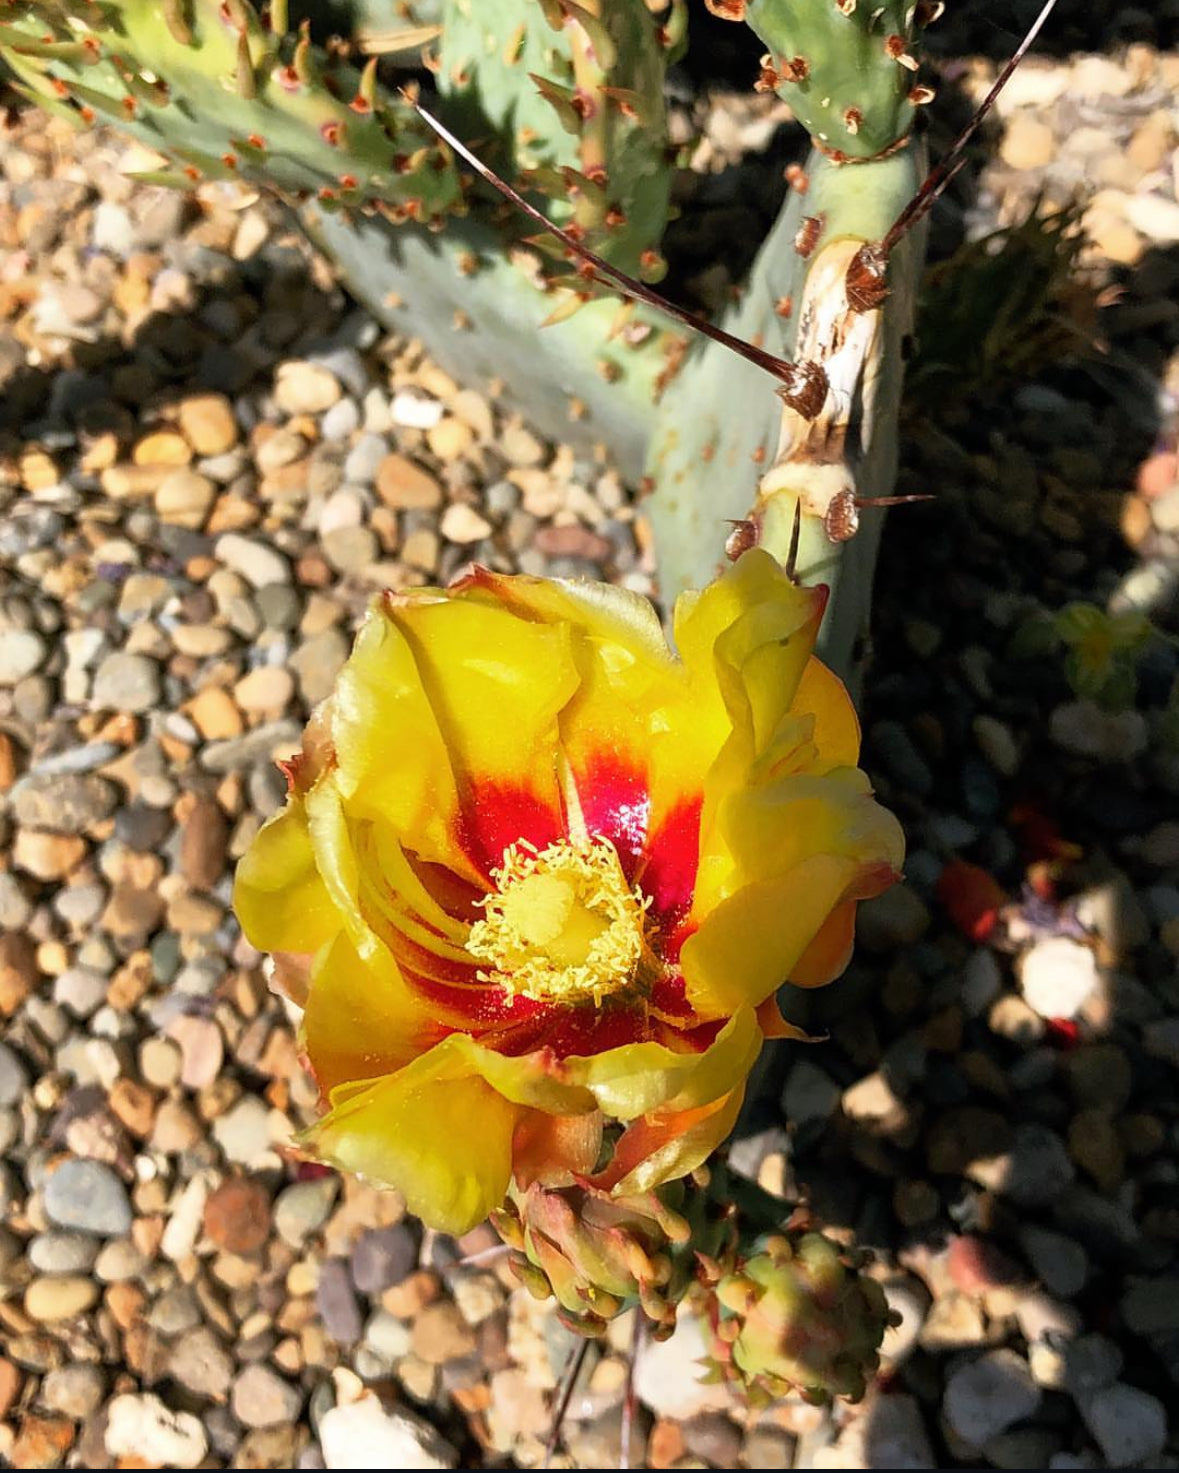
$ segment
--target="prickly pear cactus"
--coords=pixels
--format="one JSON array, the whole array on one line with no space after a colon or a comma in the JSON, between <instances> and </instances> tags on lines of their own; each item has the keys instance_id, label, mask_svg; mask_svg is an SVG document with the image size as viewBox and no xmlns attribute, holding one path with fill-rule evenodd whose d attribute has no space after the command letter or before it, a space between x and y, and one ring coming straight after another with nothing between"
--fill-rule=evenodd
<instances>
[{"instance_id":1,"label":"prickly pear cactus","mask_svg":"<svg viewBox=\"0 0 1179 1473\"><path fill-rule=\"evenodd\" d=\"M945 9L939 0L819 0L815 3L785 3L781 0L747 0L743 16L769 49L763 60L759 88L776 91L790 106L822 151L837 161L871 159L896 146L912 130L914 109L932 99L932 91L917 81L921 31Z\"/></svg>"},{"instance_id":2,"label":"prickly pear cactus","mask_svg":"<svg viewBox=\"0 0 1179 1473\"><path fill-rule=\"evenodd\" d=\"M0 27L0 45L26 96L83 124L99 119L118 123L172 158L177 168L160 180L189 188L204 179L239 178L268 188L293 202L315 196L324 210L351 208L430 225L466 208L459 174L433 136L408 108L391 105L377 89L374 58L360 71L338 60L328 68L306 32L287 31L284 2L272 5L265 25L245 0L165 0L161 6L144 0L122 0L117 4L45 0L41 3L14 6Z\"/></svg>"},{"instance_id":3,"label":"prickly pear cactus","mask_svg":"<svg viewBox=\"0 0 1179 1473\"><path fill-rule=\"evenodd\" d=\"M191 189L204 179L238 178L273 192L297 210L306 229L339 265L347 285L388 327L421 339L443 366L467 382L496 383L540 428L559 438L616 445L623 468L638 478L660 378L682 348L679 334L622 311L544 239L532 242L530 223L488 192L479 194L378 67L378 57L433 42L442 112L452 108L463 134L491 145L499 169L605 255L635 273L658 276L670 178L662 108L663 71L679 40L676 27L658 23L642 0L580 6L573 0L527 0L502 10L451 0L438 4L311 0L318 24L355 27L344 47L316 45L308 14L291 27L285 0L277 0L261 15L245 0L31 0L13 5L0 25L0 48L27 97L82 124L109 118L172 160L153 180Z\"/></svg>"}]
</instances>

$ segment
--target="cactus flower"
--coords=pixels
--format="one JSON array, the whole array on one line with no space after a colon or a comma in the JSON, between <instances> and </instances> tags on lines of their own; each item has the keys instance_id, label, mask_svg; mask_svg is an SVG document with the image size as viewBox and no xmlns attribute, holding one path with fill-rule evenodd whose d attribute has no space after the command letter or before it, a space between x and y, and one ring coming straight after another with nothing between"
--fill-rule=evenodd
<instances>
[{"instance_id":1,"label":"cactus flower","mask_svg":"<svg viewBox=\"0 0 1179 1473\"><path fill-rule=\"evenodd\" d=\"M399 1188L412 1211L437 1228L462 1232L501 1204L508 1186L583 1180L620 1195L644 1192L695 1169L730 1131L763 1036L786 1032L773 998L783 981L814 987L837 974L850 953L856 901L884 889L902 862L902 836L857 769L859 726L844 687L811 654L826 595L795 586L766 552L752 550L711 586L676 603L674 655L647 600L610 586L473 572L449 589L388 593L375 602L333 694L316 713L289 771L289 803L260 832L237 870L235 905L248 939L276 956L278 981L304 1008L302 1041L327 1109L303 1141L311 1155Z\"/></svg>"}]
</instances>

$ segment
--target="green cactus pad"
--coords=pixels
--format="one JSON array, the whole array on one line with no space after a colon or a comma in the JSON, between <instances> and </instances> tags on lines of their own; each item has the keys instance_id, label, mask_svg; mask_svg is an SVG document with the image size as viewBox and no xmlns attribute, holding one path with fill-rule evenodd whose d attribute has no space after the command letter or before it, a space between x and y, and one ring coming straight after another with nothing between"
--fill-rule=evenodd
<instances>
[{"instance_id":1,"label":"green cactus pad","mask_svg":"<svg viewBox=\"0 0 1179 1473\"><path fill-rule=\"evenodd\" d=\"M837 160L870 159L900 145L912 129L915 106L933 94L918 85L916 74L923 28L941 12L932 0L771 0L748 0L743 16L768 48L761 86L775 90L790 105L817 145Z\"/></svg>"},{"instance_id":2,"label":"green cactus pad","mask_svg":"<svg viewBox=\"0 0 1179 1473\"><path fill-rule=\"evenodd\" d=\"M569 0L533 0L525 5L497 6L465 0L446 0L437 78L440 93L446 98L448 122L465 138L497 143L501 172L507 171L519 188L532 188L547 197L546 210L558 224L578 227L593 248L623 270L648 276L666 224L671 177L663 105L663 80L673 39L640 2L616 0L591 8Z\"/></svg>"},{"instance_id":3,"label":"green cactus pad","mask_svg":"<svg viewBox=\"0 0 1179 1473\"><path fill-rule=\"evenodd\" d=\"M349 208L431 223L464 208L459 173L409 106L380 97L371 68L363 73L318 51L305 36L265 28L246 0L165 0L128 0L98 5L89 0L38 0L11 8L0 28L0 50L34 100L86 123L95 117L110 120L174 160L179 179L240 178L296 200L315 195L327 209Z\"/></svg>"}]
</instances>

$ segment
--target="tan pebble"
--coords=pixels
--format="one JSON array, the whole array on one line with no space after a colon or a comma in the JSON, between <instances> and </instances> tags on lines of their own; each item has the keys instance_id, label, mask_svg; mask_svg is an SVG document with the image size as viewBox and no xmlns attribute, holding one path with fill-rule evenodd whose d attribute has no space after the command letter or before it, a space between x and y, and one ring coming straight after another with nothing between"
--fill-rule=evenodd
<instances>
[{"instance_id":1,"label":"tan pebble","mask_svg":"<svg viewBox=\"0 0 1179 1473\"><path fill-rule=\"evenodd\" d=\"M151 1132L155 1117L156 1099L152 1090L134 1080L123 1078L115 1082L110 1092L108 1100L111 1111L131 1134L143 1139Z\"/></svg>"},{"instance_id":2,"label":"tan pebble","mask_svg":"<svg viewBox=\"0 0 1179 1473\"><path fill-rule=\"evenodd\" d=\"M19 471L23 488L34 492L44 490L56 485L60 479L60 474L52 457L38 445L26 449L21 453L19 461Z\"/></svg>"},{"instance_id":3,"label":"tan pebble","mask_svg":"<svg viewBox=\"0 0 1179 1473\"><path fill-rule=\"evenodd\" d=\"M166 1154L175 1154L193 1147L202 1139L204 1132L202 1125L188 1105L178 1099L169 1099L162 1102L156 1116L150 1140L151 1148Z\"/></svg>"},{"instance_id":4,"label":"tan pebble","mask_svg":"<svg viewBox=\"0 0 1179 1473\"><path fill-rule=\"evenodd\" d=\"M376 537L369 528L361 526L341 526L323 535L321 542L326 559L336 571L344 575L361 573L377 560L379 549Z\"/></svg>"},{"instance_id":5,"label":"tan pebble","mask_svg":"<svg viewBox=\"0 0 1179 1473\"><path fill-rule=\"evenodd\" d=\"M0 1015L7 1017L15 1013L32 991L40 977L36 946L26 934L14 932L0 933Z\"/></svg>"},{"instance_id":6,"label":"tan pebble","mask_svg":"<svg viewBox=\"0 0 1179 1473\"><path fill-rule=\"evenodd\" d=\"M474 445L475 435L470 425L455 416L446 416L427 432L427 441L434 454L446 464L461 457Z\"/></svg>"},{"instance_id":7,"label":"tan pebble","mask_svg":"<svg viewBox=\"0 0 1179 1473\"><path fill-rule=\"evenodd\" d=\"M166 912L167 928L183 936L210 936L216 931L224 919L224 910L217 902L206 897L194 894L181 894L170 900Z\"/></svg>"},{"instance_id":8,"label":"tan pebble","mask_svg":"<svg viewBox=\"0 0 1179 1473\"><path fill-rule=\"evenodd\" d=\"M436 1300L441 1290L437 1276L429 1270L416 1270L400 1283L385 1290L381 1296L382 1306L397 1318L409 1320L419 1313L422 1309Z\"/></svg>"},{"instance_id":9,"label":"tan pebble","mask_svg":"<svg viewBox=\"0 0 1179 1473\"><path fill-rule=\"evenodd\" d=\"M1133 548L1138 548L1151 530L1152 520L1149 506L1140 496L1129 494L1123 497L1119 521L1122 534L1128 545Z\"/></svg>"},{"instance_id":10,"label":"tan pebble","mask_svg":"<svg viewBox=\"0 0 1179 1473\"><path fill-rule=\"evenodd\" d=\"M206 476L185 468L173 472L157 487L154 498L156 510L162 521L195 530L202 526L216 498L217 490L215 483Z\"/></svg>"},{"instance_id":11,"label":"tan pebble","mask_svg":"<svg viewBox=\"0 0 1179 1473\"><path fill-rule=\"evenodd\" d=\"M70 1319L84 1312L93 1305L97 1297L97 1287L91 1279L70 1275L52 1275L34 1279L26 1289L24 1303L26 1313L34 1320L47 1323Z\"/></svg>"},{"instance_id":12,"label":"tan pebble","mask_svg":"<svg viewBox=\"0 0 1179 1473\"><path fill-rule=\"evenodd\" d=\"M157 891L122 883L115 886L99 923L114 936L127 939L145 936L155 930L163 914L163 902Z\"/></svg>"},{"instance_id":13,"label":"tan pebble","mask_svg":"<svg viewBox=\"0 0 1179 1473\"><path fill-rule=\"evenodd\" d=\"M323 413L340 399L342 392L339 382L326 367L300 360L292 360L280 365L277 373L274 394L276 404L285 414L314 413Z\"/></svg>"},{"instance_id":14,"label":"tan pebble","mask_svg":"<svg viewBox=\"0 0 1179 1473\"><path fill-rule=\"evenodd\" d=\"M377 471L376 484L377 493L386 504L394 509L417 510L430 510L442 505L443 489L434 475L403 455L391 454L382 461Z\"/></svg>"},{"instance_id":15,"label":"tan pebble","mask_svg":"<svg viewBox=\"0 0 1179 1473\"><path fill-rule=\"evenodd\" d=\"M494 423L490 405L485 397L476 391L467 389L455 394L450 405L451 412L464 421L474 432L478 440L489 441L494 437ZM501 443L504 453L511 457L510 453Z\"/></svg>"},{"instance_id":16,"label":"tan pebble","mask_svg":"<svg viewBox=\"0 0 1179 1473\"><path fill-rule=\"evenodd\" d=\"M12 854L13 865L43 881L60 880L70 873L87 853L87 844L81 837L22 829L17 832Z\"/></svg>"},{"instance_id":17,"label":"tan pebble","mask_svg":"<svg viewBox=\"0 0 1179 1473\"><path fill-rule=\"evenodd\" d=\"M214 393L191 396L181 401L178 411L179 428L198 456L217 456L230 450L238 441L238 427L230 401L223 395Z\"/></svg>"},{"instance_id":18,"label":"tan pebble","mask_svg":"<svg viewBox=\"0 0 1179 1473\"><path fill-rule=\"evenodd\" d=\"M170 632L173 645L179 654L195 659L209 659L226 653L234 643L234 636L227 628L212 624L190 625L181 624L174 627Z\"/></svg>"},{"instance_id":19,"label":"tan pebble","mask_svg":"<svg viewBox=\"0 0 1179 1473\"><path fill-rule=\"evenodd\" d=\"M253 502L242 497L226 495L218 498L210 515L209 522L205 529L208 535L213 536L223 533L240 531L253 527L262 519L262 509Z\"/></svg>"},{"instance_id":20,"label":"tan pebble","mask_svg":"<svg viewBox=\"0 0 1179 1473\"><path fill-rule=\"evenodd\" d=\"M245 676L235 686L234 695L238 705L243 711L254 713L269 713L283 710L294 694L294 678L288 670L280 666L260 666Z\"/></svg>"},{"instance_id":21,"label":"tan pebble","mask_svg":"<svg viewBox=\"0 0 1179 1473\"><path fill-rule=\"evenodd\" d=\"M12 737L6 732L0 731L0 792L7 792L15 782L18 774L18 748Z\"/></svg>"},{"instance_id":22,"label":"tan pebble","mask_svg":"<svg viewBox=\"0 0 1179 1473\"><path fill-rule=\"evenodd\" d=\"M417 528L406 537L402 549L402 557L408 565L428 573L434 572L438 565L440 546L439 536L429 528Z\"/></svg>"},{"instance_id":23,"label":"tan pebble","mask_svg":"<svg viewBox=\"0 0 1179 1473\"><path fill-rule=\"evenodd\" d=\"M117 464L102 472L100 479L101 487L106 494L117 500L127 500L151 496L170 472L167 464Z\"/></svg>"},{"instance_id":24,"label":"tan pebble","mask_svg":"<svg viewBox=\"0 0 1179 1473\"><path fill-rule=\"evenodd\" d=\"M9 1466L22 1469L46 1469L59 1467L75 1441L75 1425L65 1418L29 1414L23 1417L9 1456Z\"/></svg>"},{"instance_id":25,"label":"tan pebble","mask_svg":"<svg viewBox=\"0 0 1179 1473\"><path fill-rule=\"evenodd\" d=\"M129 1281L122 1281L108 1286L105 1293L106 1304L116 1324L121 1330L126 1331L140 1318L146 1303L146 1293L140 1286Z\"/></svg>"},{"instance_id":26,"label":"tan pebble","mask_svg":"<svg viewBox=\"0 0 1179 1473\"><path fill-rule=\"evenodd\" d=\"M1051 162L1056 152L1056 141L1053 128L1033 114L1020 112L1013 115L1010 121L1000 149L1002 159L1009 167L1020 170L1038 169Z\"/></svg>"},{"instance_id":27,"label":"tan pebble","mask_svg":"<svg viewBox=\"0 0 1179 1473\"><path fill-rule=\"evenodd\" d=\"M171 430L159 430L146 435L135 444L132 453L133 463L140 466L185 466L191 461L193 453L192 448L181 433Z\"/></svg>"},{"instance_id":28,"label":"tan pebble","mask_svg":"<svg viewBox=\"0 0 1179 1473\"><path fill-rule=\"evenodd\" d=\"M6 1418L19 1395L22 1382L20 1371L13 1362L0 1356L0 1420Z\"/></svg>"},{"instance_id":29,"label":"tan pebble","mask_svg":"<svg viewBox=\"0 0 1179 1473\"><path fill-rule=\"evenodd\" d=\"M1106 207L1095 205L1086 211L1083 223L1085 231L1097 252L1115 264L1134 265L1141 259L1145 249L1145 242L1136 229L1119 213Z\"/></svg>"},{"instance_id":30,"label":"tan pebble","mask_svg":"<svg viewBox=\"0 0 1179 1473\"><path fill-rule=\"evenodd\" d=\"M256 434L254 456L257 467L265 474L279 469L300 460L307 450L307 443L301 434L288 429L265 426Z\"/></svg>"},{"instance_id":31,"label":"tan pebble","mask_svg":"<svg viewBox=\"0 0 1179 1473\"><path fill-rule=\"evenodd\" d=\"M225 865L229 833L227 820L218 803L210 799L202 799L195 803L183 824L179 860L180 871L190 885L198 889L211 889L221 877Z\"/></svg>"},{"instance_id":32,"label":"tan pebble","mask_svg":"<svg viewBox=\"0 0 1179 1473\"><path fill-rule=\"evenodd\" d=\"M210 686L199 692L184 708L202 736L210 741L227 739L241 734L244 728L240 712L231 695L224 688Z\"/></svg>"},{"instance_id":33,"label":"tan pebble","mask_svg":"<svg viewBox=\"0 0 1179 1473\"><path fill-rule=\"evenodd\" d=\"M154 1035L145 1040L140 1050L140 1070L149 1084L162 1089L168 1089L179 1080L181 1068L181 1050L174 1040Z\"/></svg>"},{"instance_id":34,"label":"tan pebble","mask_svg":"<svg viewBox=\"0 0 1179 1473\"><path fill-rule=\"evenodd\" d=\"M1154 112L1136 128L1126 147L1126 152L1131 162L1141 174L1152 173L1163 168L1167 164L1176 142L1176 132L1168 111L1160 109Z\"/></svg>"},{"instance_id":35,"label":"tan pebble","mask_svg":"<svg viewBox=\"0 0 1179 1473\"><path fill-rule=\"evenodd\" d=\"M492 529L490 524L472 507L464 503L451 503L443 514L440 526L442 536L453 543L465 545L478 541L490 536Z\"/></svg>"}]
</instances>

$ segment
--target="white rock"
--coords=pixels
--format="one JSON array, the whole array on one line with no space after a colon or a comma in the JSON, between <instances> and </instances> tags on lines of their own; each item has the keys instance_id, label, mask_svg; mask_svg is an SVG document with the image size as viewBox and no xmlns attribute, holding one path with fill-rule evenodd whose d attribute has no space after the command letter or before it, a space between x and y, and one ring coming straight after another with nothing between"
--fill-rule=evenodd
<instances>
[{"instance_id":1,"label":"white rock","mask_svg":"<svg viewBox=\"0 0 1179 1473\"><path fill-rule=\"evenodd\" d=\"M375 1395L369 1394L357 1401L335 1407L324 1414L319 1423L319 1435L326 1469L448 1469L458 1466L458 1453L429 1423L402 1409L386 1410Z\"/></svg>"},{"instance_id":2,"label":"white rock","mask_svg":"<svg viewBox=\"0 0 1179 1473\"><path fill-rule=\"evenodd\" d=\"M236 533L225 533L215 543L215 556L219 561L242 577L254 588L262 588L275 583L288 584L291 580L290 566L282 555L270 547Z\"/></svg>"},{"instance_id":3,"label":"white rock","mask_svg":"<svg viewBox=\"0 0 1179 1473\"><path fill-rule=\"evenodd\" d=\"M1026 1361L1012 1350L1000 1349L962 1366L952 1373L946 1384L943 1408L948 1421L955 1434L972 1447L979 1447L1015 1423L1028 1417L1036 1410L1041 1398L1040 1388L1035 1384Z\"/></svg>"},{"instance_id":4,"label":"white rock","mask_svg":"<svg viewBox=\"0 0 1179 1473\"><path fill-rule=\"evenodd\" d=\"M674 1420L686 1420L700 1413L724 1409L732 1404L723 1386L703 1384L699 1379L704 1369L701 1363L708 1353L700 1323L696 1317L681 1312L673 1335L664 1342L649 1342L643 1347L636 1364L634 1382L638 1398L660 1416Z\"/></svg>"},{"instance_id":5,"label":"white rock","mask_svg":"<svg viewBox=\"0 0 1179 1473\"><path fill-rule=\"evenodd\" d=\"M1166 1408L1158 1398L1126 1383L1117 1382L1096 1393L1079 1407L1085 1422L1111 1467L1123 1467L1153 1461L1162 1452L1167 1434Z\"/></svg>"},{"instance_id":6,"label":"white rock","mask_svg":"<svg viewBox=\"0 0 1179 1473\"><path fill-rule=\"evenodd\" d=\"M435 427L440 421L444 413L443 406L439 401L411 390L399 390L393 397L389 410L389 415L393 423L404 427L428 430Z\"/></svg>"},{"instance_id":7,"label":"white rock","mask_svg":"<svg viewBox=\"0 0 1179 1473\"><path fill-rule=\"evenodd\" d=\"M1035 944L1024 956L1020 968L1020 979L1024 999L1041 1017L1071 1019L1077 1015L1100 981L1095 955L1091 949L1067 937L1051 937Z\"/></svg>"},{"instance_id":8,"label":"white rock","mask_svg":"<svg viewBox=\"0 0 1179 1473\"><path fill-rule=\"evenodd\" d=\"M201 1172L189 1181L172 1206L161 1240L160 1251L164 1257L174 1262L182 1261L192 1254L201 1231L205 1208L212 1184L207 1174Z\"/></svg>"},{"instance_id":9,"label":"white rock","mask_svg":"<svg viewBox=\"0 0 1179 1473\"><path fill-rule=\"evenodd\" d=\"M146 1394L120 1394L109 1403L105 1443L107 1451L112 1457L133 1457L149 1465L177 1468L195 1468L205 1457L208 1447L206 1434L199 1419L190 1413L171 1411L157 1396Z\"/></svg>"},{"instance_id":10,"label":"white rock","mask_svg":"<svg viewBox=\"0 0 1179 1473\"><path fill-rule=\"evenodd\" d=\"M36 670L47 654L47 646L43 637L34 630L9 630L0 633L0 686L13 686Z\"/></svg>"},{"instance_id":11,"label":"white rock","mask_svg":"<svg viewBox=\"0 0 1179 1473\"><path fill-rule=\"evenodd\" d=\"M1092 759L1112 762L1127 761L1145 750L1148 738L1145 718L1137 711L1106 712L1089 700L1061 704L1050 713L1049 730L1053 741L1067 750Z\"/></svg>"}]
</instances>

